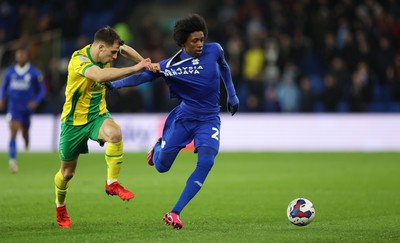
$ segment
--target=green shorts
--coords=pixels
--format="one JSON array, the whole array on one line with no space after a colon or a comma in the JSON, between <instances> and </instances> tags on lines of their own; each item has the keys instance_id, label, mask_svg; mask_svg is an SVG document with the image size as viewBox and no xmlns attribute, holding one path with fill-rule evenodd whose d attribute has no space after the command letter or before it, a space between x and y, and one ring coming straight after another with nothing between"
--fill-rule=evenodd
<instances>
[{"instance_id":1,"label":"green shorts","mask_svg":"<svg viewBox=\"0 0 400 243\"><path fill-rule=\"evenodd\" d=\"M61 161L71 161L77 158L78 154L88 153L88 139L90 139L98 142L100 146L104 146L104 141L100 141L98 138L100 128L105 120L111 118L112 120L111 114L107 113L98 117L93 121L82 126L78 126L68 125L64 123L61 123L61 131L59 147L59 157Z\"/></svg>"}]
</instances>

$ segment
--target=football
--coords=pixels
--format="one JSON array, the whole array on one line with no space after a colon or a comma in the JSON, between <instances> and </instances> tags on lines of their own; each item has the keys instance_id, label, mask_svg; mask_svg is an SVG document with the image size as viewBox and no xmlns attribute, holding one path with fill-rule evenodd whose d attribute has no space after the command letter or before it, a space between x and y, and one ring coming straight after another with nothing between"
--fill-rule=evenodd
<instances>
[{"instance_id":1,"label":"football","mask_svg":"<svg viewBox=\"0 0 400 243\"><path fill-rule=\"evenodd\" d=\"M312 222L315 216L315 209L313 203L307 199L303 198L297 198L290 202L287 209L287 216L290 222L295 225L298 226L303 226L307 225Z\"/></svg>"}]
</instances>

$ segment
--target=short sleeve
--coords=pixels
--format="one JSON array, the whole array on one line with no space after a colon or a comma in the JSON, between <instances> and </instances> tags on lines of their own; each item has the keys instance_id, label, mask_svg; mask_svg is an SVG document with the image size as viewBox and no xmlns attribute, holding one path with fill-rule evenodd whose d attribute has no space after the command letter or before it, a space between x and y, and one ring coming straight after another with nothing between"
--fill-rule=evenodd
<instances>
[{"instance_id":1,"label":"short sleeve","mask_svg":"<svg viewBox=\"0 0 400 243\"><path fill-rule=\"evenodd\" d=\"M81 55L77 54L79 55L74 56L72 61L73 69L76 73L80 73L79 74L84 76L86 69L94 65L90 60L88 57Z\"/></svg>"}]
</instances>

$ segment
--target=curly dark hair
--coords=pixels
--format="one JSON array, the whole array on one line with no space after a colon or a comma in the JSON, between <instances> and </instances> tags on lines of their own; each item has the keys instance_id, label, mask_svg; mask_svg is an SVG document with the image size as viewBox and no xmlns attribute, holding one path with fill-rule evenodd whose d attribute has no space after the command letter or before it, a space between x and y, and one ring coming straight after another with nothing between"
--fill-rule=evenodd
<instances>
[{"instance_id":1,"label":"curly dark hair","mask_svg":"<svg viewBox=\"0 0 400 243\"><path fill-rule=\"evenodd\" d=\"M114 29L109 26L104 26L97 31L94 36L94 42L102 41L106 43L108 46L112 46L116 39L117 40L118 40L120 46L124 44L124 42L117 33Z\"/></svg>"},{"instance_id":2,"label":"curly dark hair","mask_svg":"<svg viewBox=\"0 0 400 243\"><path fill-rule=\"evenodd\" d=\"M197 14L190 14L188 16L178 20L175 24L173 34L173 38L175 42L178 46L182 46L186 41L190 34L194 32L201 31L202 31L206 40L208 33L208 29L205 21L204 18Z\"/></svg>"}]
</instances>

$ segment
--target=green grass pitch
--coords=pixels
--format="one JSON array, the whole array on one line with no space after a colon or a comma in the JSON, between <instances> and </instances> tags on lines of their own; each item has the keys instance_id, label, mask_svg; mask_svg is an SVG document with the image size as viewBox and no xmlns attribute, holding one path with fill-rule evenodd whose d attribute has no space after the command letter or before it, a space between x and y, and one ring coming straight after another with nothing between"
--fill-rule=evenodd
<instances>
[{"instance_id":1,"label":"green grass pitch","mask_svg":"<svg viewBox=\"0 0 400 243\"><path fill-rule=\"evenodd\" d=\"M67 204L72 223L71 229L62 229L57 226L55 220L54 187L54 176L59 167L57 153L19 153L20 172L16 174L9 174L7 153L0 153L0 242L400 242L400 153L220 153L202 189L180 215L185 227L178 231L164 224L161 216L172 208L195 165L196 157L193 153L186 152L180 154L169 173L160 174L146 164L146 153L127 153L119 182L135 192L135 198L129 202L123 202L117 197L107 196L104 190L106 167L103 154L95 153L81 156L75 176L70 185ZM298 197L304 197L312 201L316 209L316 217L310 225L303 227L294 226L287 220L286 211L289 202Z\"/></svg>"}]
</instances>

